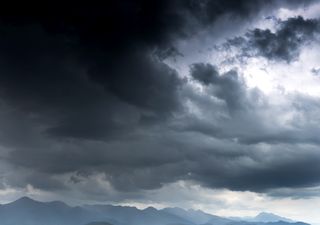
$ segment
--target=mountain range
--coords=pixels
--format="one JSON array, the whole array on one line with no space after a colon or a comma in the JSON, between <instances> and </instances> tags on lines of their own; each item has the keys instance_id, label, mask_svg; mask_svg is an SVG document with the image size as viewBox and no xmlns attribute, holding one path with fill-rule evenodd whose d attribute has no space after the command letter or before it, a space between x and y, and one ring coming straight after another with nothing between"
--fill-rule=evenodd
<instances>
[{"instance_id":1,"label":"mountain range","mask_svg":"<svg viewBox=\"0 0 320 225\"><path fill-rule=\"evenodd\" d=\"M0 224L3 225L309 225L302 222L297 222L269 213L261 213L253 218L225 218L203 212L203 211L191 209L187 210L180 208L165 208L159 210L151 207L141 210L134 207L106 205L88 205L72 207L60 201L46 202L39 202L27 197L24 197L10 203L0 205Z\"/></svg>"}]
</instances>

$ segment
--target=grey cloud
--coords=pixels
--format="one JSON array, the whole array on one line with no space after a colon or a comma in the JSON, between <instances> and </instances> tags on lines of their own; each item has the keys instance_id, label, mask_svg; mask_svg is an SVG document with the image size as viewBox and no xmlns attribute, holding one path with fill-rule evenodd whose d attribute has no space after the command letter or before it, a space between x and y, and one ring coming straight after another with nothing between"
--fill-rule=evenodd
<instances>
[{"instance_id":1,"label":"grey cloud","mask_svg":"<svg viewBox=\"0 0 320 225\"><path fill-rule=\"evenodd\" d=\"M136 136L134 141L128 141L121 143L108 144L104 142L89 143L85 142L76 144L59 142L58 146L51 142L45 142L45 146L37 148L23 148L17 149L4 159L18 166L24 171L32 171L26 174L20 170L13 170L6 179L7 184L14 186L22 186L28 183L32 184L34 187L51 191L70 191L72 187L76 188L78 184L68 185L58 176L67 176L74 177L73 172L78 171L80 179L79 188L84 183L89 182L95 173L105 174L105 178L101 178L112 185L118 192L142 194L139 198L143 198L143 190L157 189L166 184L180 180L191 180L210 188L228 188L234 190L249 190L259 192L268 192L276 188L288 187L292 188L319 185L318 164L319 156L316 146L290 144L278 145L271 144L267 145L248 145L226 140L213 139L205 135L189 132L161 134L156 134L152 132L153 138L147 136L141 137ZM159 133L168 132L168 130L160 130Z\"/></svg>"},{"instance_id":2,"label":"grey cloud","mask_svg":"<svg viewBox=\"0 0 320 225\"><path fill-rule=\"evenodd\" d=\"M129 131L144 120L151 121L159 117L164 117L179 108L177 89L181 82L175 71L147 52L137 54L114 65L112 70L105 65L100 69L96 64L88 65L82 64L77 49L73 49L73 42L59 37L52 37L42 29L38 27L27 26L23 28L13 28L3 27L1 45L3 49L1 53L2 74L1 78L2 98L6 104L11 105L15 108L40 117L47 123L48 134L65 137L102 139L113 134ZM21 36L25 36L23 40L19 40Z\"/></svg>"},{"instance_id":3,"label":"grey cloud","mask_svg":"<svg viewBox=\"0 0 320 225\"><path fill-rule=\"evenodd\" d=\"M204 88L201 94L192 89L185 89L185 96L200 113L185 116L187 122L180 122L178 128L197 132L214 137L227 139L250 145L260 143L304 143L319 144L319 139L315 134L319 132L315 124L318 119L317 114L320 110L317 97L313 97L301 94L297 94L287 95L287 102L279 106L272 105L264 94L256 88L249 89L238 74L234 70L223 74L219 74L216 68L209 64L198 63L191 66L190 74L193 79L199 81ZM292 118L286 123L289 125L281 125L284 121L278 120L278 116L285 115L288 111L292 112ZM268 116L275 115L271 121ZM225 105L215 99L224 101ZM303 114L303 118L299 117Z\"/></svg>"},{"instance_id":4,"label":"grey cloud","mask_svg":"<svg viewBox=\"0 0 320 225\"><path fill-rule=\"evenodd\" d=\"M215 82L215 81L219 75L219 73L215 67L209 64L197 63L199 64L193 64L191 67L191 75L194 79L199 81L206 85L208 85Z\"/></svg>"},{"instance_id":5,"label":"grey cloud","mask_svg":"<svg viewBox=\"0 0 320 225\"><path fill-rule=\"evenodd\" d=\"M221 74L218 68L210 64L198 63L191 65L191 82L180 78L179 73L165 63L165 59L179 55L173 45L175 40L192 36L193 32L214 24L220 16L229 15L245 18L269 7L266 1L160 1L155 4L143 1L123 1L111 3L106 7L79 5L70 15L70 4L61 9L55 5L53 16L45 6L42 13L31 11L29 15L1 16L0 57L0 110L0 144L6 150L1 152L1 160L9 164L5 182L12 187L22 187L29 184L42 190L72 192L77 188L89 195L93 185L104 183L91 196L105 195L112 198L112 188L119 194L113 199L144 198L144 191L157 189L180 180L190 180L208 187L267 192L274 188L312 186L319 184L318 166L317 137L311 133L318 130L311 121L319 110L318 99L296 96L285 106L278 111L269 104L265 96L256 89L248 89L242 80L240 73L234 70ZM298 46L314 28L314 21L295 18L281 23L277 33L259 30L253 31L246 37L261 54L282 59L292 56L291 52L271 48L275 43L289 48ZM303 113L308 122L295 120L292 129L279 125L279 121L269 121L271 117L292 110ZM300 5L301 1L278 3L272 2L276 5ZM194 86L194 81L203 86L203 92L198 92ZM299 174L303 179L297 179L291 174ZM263 145L269 150L264 152Z\"/></svg>"},{"instance_id":6,"label":"grey cloud","mask_svg":"<svg viewBox=\"0 0 320 225\"><path fill-rule=\"evenodd\" d=\"M237 72L232 70L227 72L224 74L220 75L215 67L209 64L198 63L200 64L195 64L191 65L191 69L190 73L193 78L207 85L212 85L212 90L214 95L220 99L225 101L227 105L231 110L238 109L246 104L242 101L246 98L244 97L245 93L245 87L243 82Z\"/></svg>"},{"instance_id":7,"label":"grey cloud","mask_svg":"<svg viewBox=\"0 0 320 225\"><path fill-rule=\"evenodd\" d=\"M276 31L274 32L268 29L265 30L261 29L256 29L248 31L244 37L239 37L229 40L225 47L236 46L240 47L241 51L240 55L243 57L249 57L262 56L268 59L273 60L282 60L288 62L295 60L299 56L300 50L302 45L306 44L311 41L316 40L316 38L319 33L319 21L314 19L304 19L303 17L299 16L300 17L290 18L287 20L278 22Z\"/></svg>"},{"instance_id":8,"label":"grey cloud","mask_svg":"<svg viewBox=\"0 0 320 225\"><path fill-rule=\"evenodd\" d=\"M312 74L316 76L319 76L320 74L320 68L312 68L311 71Z\"/></svg>"},{"instance_id":9,"label":"grey cloud","mask_svg":"<svg viewBox=\"0 0 320 225\"><path fill-rule=\"evenodd\" d=\"M311 199L315 197L315 196L319 196L319 187L304 187L300 188L283 188L275 189L269 192L269 195L275 198L279 198L287 197L295 199Z\"/></svg>"}]
</instances>

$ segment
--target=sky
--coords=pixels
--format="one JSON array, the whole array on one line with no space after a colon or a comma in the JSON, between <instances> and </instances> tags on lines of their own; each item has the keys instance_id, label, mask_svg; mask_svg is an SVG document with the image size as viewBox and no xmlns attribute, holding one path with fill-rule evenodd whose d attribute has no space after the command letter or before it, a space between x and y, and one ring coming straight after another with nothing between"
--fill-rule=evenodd
<instances>
[{"instance_id":1,"label":"sky","mask_svg":"<svg viewBox=\"0 0 320 225\"><path fill-rule=\"evenodd\" d=\"M29 2L18 5L13 2L0 10L0 203L6 203L23 196L45 201L62 200L71 205L97 203L137 206L143 208L148 206L194 208L222 216L252 216L264 211L315 224L320 224L320 137L320 61L320 2L315 0L166 0L159 1L123 0L100 3L91 2L37 3Z\"/></svg>"}]
</instances>

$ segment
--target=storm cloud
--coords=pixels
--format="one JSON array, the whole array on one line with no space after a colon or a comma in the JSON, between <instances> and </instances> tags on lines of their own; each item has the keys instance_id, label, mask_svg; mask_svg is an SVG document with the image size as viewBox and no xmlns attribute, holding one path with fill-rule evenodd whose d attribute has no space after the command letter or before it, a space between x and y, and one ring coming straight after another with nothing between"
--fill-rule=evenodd
<instances>
[{"instance_id":1,"label":"storm cloud","mask_svg":"<svg viewBox=\"0 0 320 225\"><path fill-rule=\"evenodd\" d=\"M179 49L178 42L197 38L197 34L227 18L252 21L258 18L261 14L272 13L280 8L294 9L313 5L312 1L193 1L176 1L112 1L104 4L82 3L61 5L41 3L39 11L31 5L23 5L18 9L13 5L1 9L0 26L0 159L3 167L1 181L5 187L21 188L28 185L44 191L64 193L81 192L89 199L101 196L116 201L148 198L144 191L157 190L179 181L193 182L207 188L214 189L224 188L239 191L250 191L281 196L280 188L301 188L318 186L320 181L319 169L320 153L318 149L320 142L317 136L320 110L319 97L292 91L274 99L256 87L247 86L245 72L238 68L225 68L214 59L209 62L194 61L185 68L186 74L182 74L180 68L174 66L175 58L184 59L183 49ZM318 43L319 19L306 19L300 16L277 21L275 30L257 28L248 30L243 36L236 34L225 40L223 48L236 48L242 57L263 57L271 62L279 60L289 64L299 58L300 49L309 43ZM92 190L91 185L97 186L96 192Z\"/></svg>"}]
</instances>

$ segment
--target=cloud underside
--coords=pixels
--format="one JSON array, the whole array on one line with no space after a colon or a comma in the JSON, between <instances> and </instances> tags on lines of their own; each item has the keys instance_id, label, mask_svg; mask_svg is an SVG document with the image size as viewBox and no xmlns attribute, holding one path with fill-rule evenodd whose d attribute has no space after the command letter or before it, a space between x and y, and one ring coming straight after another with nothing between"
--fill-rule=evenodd
<instances>
[{"instance_id":1,"label":"cloud underside","mask_svg":"<svg viewBox=\"0 0 320 225\"><path fill-rule=\"evenodd\" d=\"M42 190L53 191L71 190L88 182L103 184L123 193L125 199L128 193L137 193L136 198L141 197L144 190L158 189L164 185L182 180L195 182L207 188L226 188L231 190L261 192L282 196L276 189L313 187L319 185L320 175L319 129L318 124L320 108L319 98L297 92L283 96L285 100L280 106L275 104L260 89L247 87L242 73L235 69L224 72L214 63L196 62L189 65L189 73L185 78L174 68L165 63L168 58L183 57L174 46L175 41L191 38L195 31L202 31L226 15L246 21L253 18L263 11L271 11L278 7L298 7L312 3L308 1L296 1L268 4L264 1L159 1L154 7L143 1L126 1L111 4L106 11L97 6L88 7L80 6L69 16L68 6L61 11L61 16L52 21L49 10L28 15L10 17L5 14L1 20L0 34L0 151L3 170L2 181L4 186L23 187L29 184ZM309 43L317 41L319 33L319 21L296 17L283 21L278 21L276 30L252 29L243 36L228 39L222 48L237 48L240 53L237 57L264 57L268 60L292 63L299 57L300 49Z\"/></svg>"}]
</instances>

